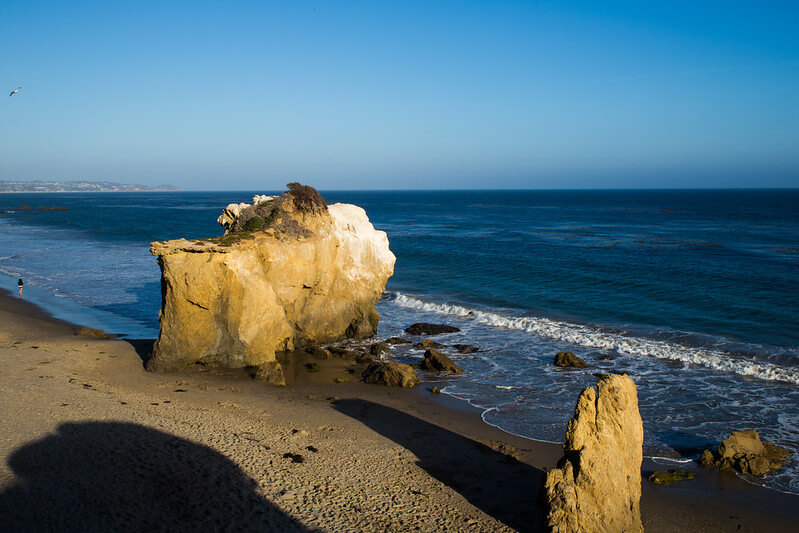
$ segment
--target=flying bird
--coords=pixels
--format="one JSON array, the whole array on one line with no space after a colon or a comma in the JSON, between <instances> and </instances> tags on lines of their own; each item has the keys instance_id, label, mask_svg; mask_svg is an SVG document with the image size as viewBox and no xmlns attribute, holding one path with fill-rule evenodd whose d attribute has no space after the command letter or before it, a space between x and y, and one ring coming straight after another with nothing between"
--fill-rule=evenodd
<instances>
[{"instance_id":1,"label":"flying bird","mask_svg":"<svg viewBox=\"0 0 799 533\"><path fill-rule=\"evenodd\" d=\"M10 97L17 93L22 88L20 87L19 87L15 89L9 94L9 98Z\"/></svg>"}]
</instances>

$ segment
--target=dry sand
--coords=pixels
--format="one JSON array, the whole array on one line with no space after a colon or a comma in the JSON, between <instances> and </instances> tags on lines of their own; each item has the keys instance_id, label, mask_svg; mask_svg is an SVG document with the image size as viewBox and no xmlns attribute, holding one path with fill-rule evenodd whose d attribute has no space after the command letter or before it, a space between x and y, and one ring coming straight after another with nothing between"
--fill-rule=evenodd
<instances>
[{"instance_id":1,"label":"dry sand","mask_svg":"<svg viewBox=\"0 0 799 533\"><path fill-rule=\"evenodd\" d=\"M545 469L555 466L561 447L516 437L482 423L477 410L456 400L430 394L423 385L415 390L400 390L357 383L333 384L332 376L342 373L341 361L324 362L325 372L293 371L298 381L289 387L277 388L254 382L235 372L198 371L184 374L152 374L142 368L148 344L74 337L75 326L51 319L39 309L7 294L0 296L0 518L1 531L80 530L127 530L390 531L540 531L542 514L536 499ZM644 483L642 507L646 531L797 531L799 498L748 485L731 475L700 472L697 480L670 489ZM654 465L644 464L645 475Z\"/></svg>"}]
</instances>

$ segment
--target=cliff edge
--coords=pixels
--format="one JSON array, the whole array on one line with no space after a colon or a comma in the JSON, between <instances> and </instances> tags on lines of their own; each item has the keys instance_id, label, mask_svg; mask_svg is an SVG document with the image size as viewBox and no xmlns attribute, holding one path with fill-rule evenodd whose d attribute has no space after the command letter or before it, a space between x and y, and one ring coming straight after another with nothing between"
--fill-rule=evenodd
<instances>
[{"instance_id":1,"label":"cliff edge","mask_svg":"<svg viewBox=\"0 0 799 533\"><path fill-rule=\"evenodd\" d=\"M159 314L160 334L147 365L148 370L171 371L196 363L232 368L261 365L275 360L275 352L348 338L368 337L375 334L379 318L374 306L381 296L388 278L393 274L395 257L389 249L386 232L375 230L362 208L348 204L328 205L313 188L294 183L282 196L255 196L253 204L230 204L217 220L227 231L219 238L152 242L151 249L162 271L162 307Z\"/></svg>"}]
</instances>

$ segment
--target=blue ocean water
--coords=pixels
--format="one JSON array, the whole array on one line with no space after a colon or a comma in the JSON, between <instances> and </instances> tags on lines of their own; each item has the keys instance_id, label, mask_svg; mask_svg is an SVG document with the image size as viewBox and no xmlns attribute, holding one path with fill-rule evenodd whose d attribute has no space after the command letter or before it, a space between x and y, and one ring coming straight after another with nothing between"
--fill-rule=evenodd
<instances>
[{"instance_id":1,"label":"blue ocean water","mask_svg":"<svg viewBox=\"0 0 799 533\"><path fill-rule=\"evenodd\" d=\"M398 263L378 309L382 315L379 336L397 335L413 321L451 322L463 331L437 339L441 342L479 344L477 354L452 356L468 373L440 381L446 392L484 408L484 420L514 433L543 440L560 441L580 390L596 381L596 373L627 371L638 384L647 455L686 460L735 430L754 427L765 437L797 452L799 442L799 191L526 191L324 192L327 202L348 202L363 206L376 227L387 232ZM220 235L215 219L227 203L248 201L255 192L0 195L0 271L8 288L23 276L32 297L61 314L88 313L97 325L133 337L156 337L160 297L159 270L148 250L150 241ZM795 458L785 471L764 481L770 487L799 493L799 470ZM554 353L566 350L585 358L590 365L584 370L561 370L551 364ZM398 345L393 356L400 361L418 360L418 351ZM55 204L68 210L38 210ZM35 209L19 210L24 203Z\"/></svg>"}]
</instances>

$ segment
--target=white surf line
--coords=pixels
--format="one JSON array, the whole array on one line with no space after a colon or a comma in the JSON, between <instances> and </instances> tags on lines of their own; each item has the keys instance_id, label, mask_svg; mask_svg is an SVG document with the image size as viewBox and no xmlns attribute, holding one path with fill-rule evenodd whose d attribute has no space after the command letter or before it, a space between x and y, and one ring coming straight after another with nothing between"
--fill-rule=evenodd
<instances>
[{"instance_id":1,"label":"white surf line","mask_svg":"<svg viewBox=\"0 0 799 533\"><path fill-rule=\"evenodd\" d=\"M587 348L612 350L629 355L643 355L661 359L674 360L761 379L786 382L799 386L799 371L782 367L771 363L735 360L727 353L719 350L692 348L665 342L596 331L587 326L567 323L539 317L513 317L456 305L427 302L415 297L397 292L393 301L403 307L469 319L485 325L522 331L550 339L563 341Z\"/></svg>"}]
</instances>

